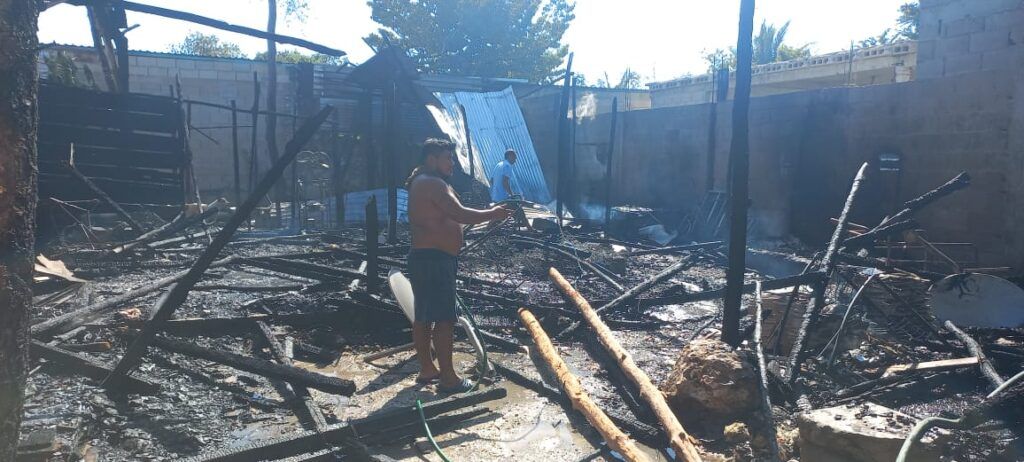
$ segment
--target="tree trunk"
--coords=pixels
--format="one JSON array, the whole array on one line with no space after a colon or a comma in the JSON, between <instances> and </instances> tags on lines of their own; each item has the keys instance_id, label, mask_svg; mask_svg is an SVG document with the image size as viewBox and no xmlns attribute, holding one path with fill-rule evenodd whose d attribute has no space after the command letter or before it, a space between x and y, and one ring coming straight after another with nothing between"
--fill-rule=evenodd
<instances>
[{"instance_id":1,"label":"tree trunk","mask_svg":"<svg viewBox=\"0 0 1024 462\"><path fill-rule=\"evenodd\" d=\"M277 120L276 114L277 110L277 92L276 41L272 38L267 39L267 112L265 137L271 166L277 161L279 155L277 143L277 134L276 130ZM277 0L268 0L268 18L267 33L276 34L277 12ZM279 180L274 189L273 199L278 205L278 220L281 220L280 202L283 183Z\"/></svg>"},{"instance_id":2,"label":"tree trunk","mask_svg":"<svg viewBox=\"0 0 1024 462\"><path fill-rule=\"evenodd\" d=\"M31 290L36 200L37 72L37 3L33 0L0 0L0 460L15 460L19 429L22 416L23 395L27 375L29 336L29 312L32 296Z\"/></svg>"}]
</instances>

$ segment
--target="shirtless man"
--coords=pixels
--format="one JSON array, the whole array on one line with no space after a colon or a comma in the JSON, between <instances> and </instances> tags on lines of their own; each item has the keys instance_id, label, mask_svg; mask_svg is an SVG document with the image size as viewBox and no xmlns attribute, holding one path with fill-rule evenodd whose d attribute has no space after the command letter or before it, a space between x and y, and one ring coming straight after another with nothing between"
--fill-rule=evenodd
<instances>
[{"instance_id":1,"label":"shirtless man","mask_svg":"<svg viewBox=\"0 0 1024 462\"><path fill-rule=\"evenodd\" d=\"M506 219L511 211L501 206L483 210L465 208L446 181L452 176L454 164L454 146L450 141L427 139L421 153L421 164L413 172L406 184L409 194L409 216L412 238L412 246L408 259L408 271L415 298L415 319L413 325L413 340L421 370L416 382L425 384L439 379L439 392L454 393L467 391L473 386L468 380L460 378L454 369L452 357L453 329L457 317L456 294L457 257L463 244L463 230L461 226ZM434 365L430 353L431 340L436 351L439 368Z\"/></svg>"}]
</instances>

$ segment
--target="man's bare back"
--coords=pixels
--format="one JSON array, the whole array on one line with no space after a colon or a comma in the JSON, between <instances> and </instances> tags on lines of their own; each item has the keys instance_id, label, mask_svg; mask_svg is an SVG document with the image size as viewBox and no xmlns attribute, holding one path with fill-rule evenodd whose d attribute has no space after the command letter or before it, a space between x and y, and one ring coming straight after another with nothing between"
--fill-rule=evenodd
<instances>
[{"instance_id":1,"label":"man's bare back","mask_svg":"<svg viewBox=\"0 0 1024 462\"><path fill-rule=\"evenodd\" d=\"M458 255L463 243L462 225L446 212L441 203L459 202L450 186L439 177L428 174L421 174L412 181L409 190L409 218L411 227L412 243L412 248L435 248L456 256Z\"/></svg>"}]
</instances>

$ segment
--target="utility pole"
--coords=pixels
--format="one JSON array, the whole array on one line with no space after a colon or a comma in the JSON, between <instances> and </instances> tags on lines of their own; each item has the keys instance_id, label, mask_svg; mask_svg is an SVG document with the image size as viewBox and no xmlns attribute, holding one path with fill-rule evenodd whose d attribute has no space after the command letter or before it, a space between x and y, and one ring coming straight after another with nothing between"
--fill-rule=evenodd
<instances>
[{"instance_id":1,"label":"utility pole","mask_svg":"<svg viewBox=\"0 0 1024 462\"><path fill-rule=\"evenodd\" d=\"M729 190L730 218L730 229L727 280L722 323L722 340L734 346L740 343L739 321L745 272L745 256L747 236L747 218L749 202L748 184L749 172L749 135L748 122L752 68L752 41L755 0L741 0L737 54L736 84L733 108L733 128L730 152Z\"/></svg>"}]
</instances>

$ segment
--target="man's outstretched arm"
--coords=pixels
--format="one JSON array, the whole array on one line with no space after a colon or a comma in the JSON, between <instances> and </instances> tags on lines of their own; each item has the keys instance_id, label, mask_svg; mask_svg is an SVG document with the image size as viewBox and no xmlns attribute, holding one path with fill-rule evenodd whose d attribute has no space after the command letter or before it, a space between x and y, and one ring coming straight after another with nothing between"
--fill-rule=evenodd
<instances>
[{"instance_id":1,"label":"man's outstretched arm","mask_svg":"<svg viewBox=\"0 0 1024 462\"><path fill-rule=\"evenodd\" d=\"M434 203L448 216L459 223L472 225L494 220L503 219L509 216L511 212L504 207L498 206L481 210L464 207L445 182L437 179L430 179L423 185L425 191Z\"/></svg>"}]
</instances>

